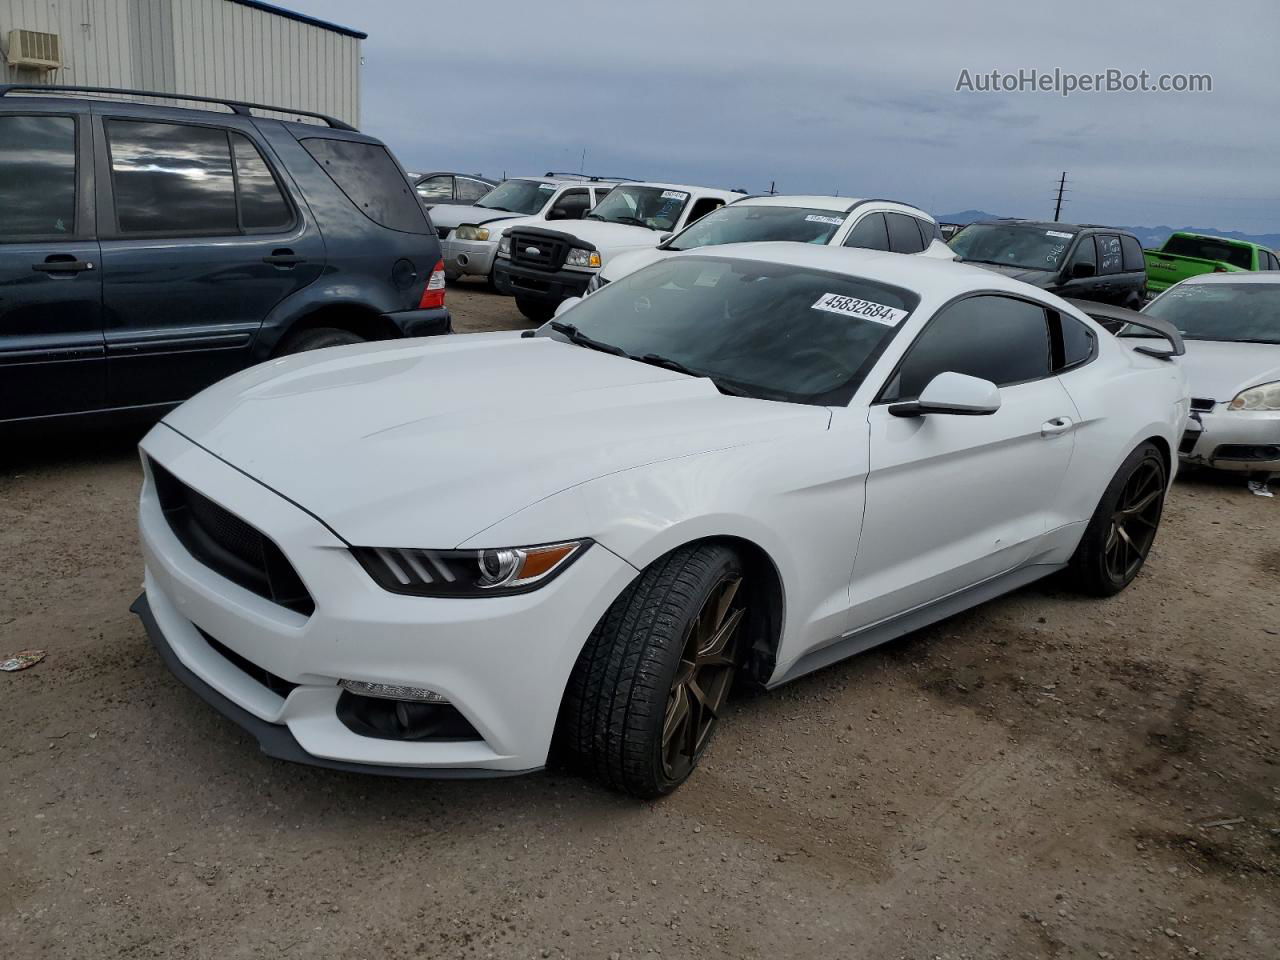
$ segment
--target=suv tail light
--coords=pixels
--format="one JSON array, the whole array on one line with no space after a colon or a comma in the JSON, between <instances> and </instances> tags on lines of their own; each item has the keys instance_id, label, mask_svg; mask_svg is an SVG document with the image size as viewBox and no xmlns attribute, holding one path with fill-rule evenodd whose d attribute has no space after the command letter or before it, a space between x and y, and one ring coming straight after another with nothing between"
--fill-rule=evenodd
<instances>
[{"instance_id":1,"label":"suv tail light","mask_svg":"<svg viewBox=\"0 0 1280 960\"><path fill-rule=\"evenodd\" d=\"M439 260L435 266L420 300L419 309L431 309L444 307L445 301L445 266L443 260Z\"/></svg>"}]
</instances>

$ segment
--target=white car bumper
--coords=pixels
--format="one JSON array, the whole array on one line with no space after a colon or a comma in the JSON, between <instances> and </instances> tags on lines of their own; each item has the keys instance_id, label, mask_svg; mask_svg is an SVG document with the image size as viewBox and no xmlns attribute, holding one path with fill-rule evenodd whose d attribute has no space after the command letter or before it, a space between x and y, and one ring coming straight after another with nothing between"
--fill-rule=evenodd
<instances>
[{"instance_id":1,"label":"white car bumper","mask_svg":"<svg viewBox=\"0 0 1280 960\"><path fill-rule=\"evenodd\" d=\"M1280 411L1230 411L1219 403L1212 411L1206 410L1191 413L1179 449L1181 461L1222 470L1260 472L1280 472Z\"/></svg>"},{"instance_id":2,"label":"white car bumper","mask_svg":"<svg viewBox=\"0 0 1280 960\"><path fill-rule=\"evenodd\" d=\"M565 685L577 656L599 617L637 571L598 543L547 586L525 595L489 598L421 598L392 594L375 584L339 537L316 518L161 424L142 443L148 473L140 504L140 529L146 567L145 592L135 606L156 646L181 680L255 736L266 753L286 759L351 770L409 776L495 776L527 772L545 765ZM188 551L163 511L149 460L272 539L292 565L315 604L309 615L288 609L216 572ZM342 709L340 679L423 687L443 695L474 730L474 737L418 740L388 739L354 728Z\"/></svg>"}]
</instances>

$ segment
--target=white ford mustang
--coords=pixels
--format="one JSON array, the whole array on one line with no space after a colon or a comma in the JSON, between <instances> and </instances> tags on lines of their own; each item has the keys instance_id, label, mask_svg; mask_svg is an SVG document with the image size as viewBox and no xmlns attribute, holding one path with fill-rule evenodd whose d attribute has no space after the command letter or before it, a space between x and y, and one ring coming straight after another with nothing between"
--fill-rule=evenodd
<instances>
[{"instance_id":1,"label":"white ford mustang","mask_svg":"<svg viewBox=\"0 0 1280 960\"><path fill-rule=\"evenodd\" d=\"M772 687L1066 567L1085 591L1110 595L1133 580L1153 543L1189 404L1176 339L1119 341L1063 300L1012 280L946 261L796 244L748 244L681 254L622 278L533 331L366 344L281 358L226 379L169 414L141 443L146 474L140 509L146 592L135 605L164 660L198 693L251 732L269 755L344 769L418 776L493 776L534 770L556 755L637 796L658 796L682 783L705 749L733 679Z\"/></svg>"}]
</instances>

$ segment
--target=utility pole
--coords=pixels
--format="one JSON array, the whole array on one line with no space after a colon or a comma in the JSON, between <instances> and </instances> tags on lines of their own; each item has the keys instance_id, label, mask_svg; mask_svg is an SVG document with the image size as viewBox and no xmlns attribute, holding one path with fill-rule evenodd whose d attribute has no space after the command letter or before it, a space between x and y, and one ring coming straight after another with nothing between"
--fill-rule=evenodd
<instances>
[{"instance_id":1,"label":"utility pole","mask_svg":"<svg viewBox=\"0 0 1280 960\"><path fill-rule=\"evenodd\" d=\"M1066 171L1063 171L1058 188L1054 218L1054 222L1059 222L1063 201L1063 195L1065 191L1065 185Z\"/></svg>"},{"instance_id":2,"label":"utility pole","mask_svg":"<svg viewBox=\"0 0 1280 960\"><path fill-rule=\"evenodd\" d=\"M771 181L770 187L768 193L770 195L776 195L776 181Z\"/></svg>"}]
</instances>

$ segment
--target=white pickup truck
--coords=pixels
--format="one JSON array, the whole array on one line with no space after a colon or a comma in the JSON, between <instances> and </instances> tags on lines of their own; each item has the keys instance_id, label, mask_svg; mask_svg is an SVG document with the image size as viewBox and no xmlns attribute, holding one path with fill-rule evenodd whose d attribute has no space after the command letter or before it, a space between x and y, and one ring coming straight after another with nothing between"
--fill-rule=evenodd
<instances>
[{"instance_id":1,"label":"white pickup truck","mask_svg":"<svg viewBox=\"0 0 1280 960\"><path fill-rule=\"evenodd\" d=\"M468 276L490 277L496 249L505 227L516 221L545 222L579 219L603 199L616 184L617 180L572 174L548 174L542 177L519 177L507 179L471 205L434 206L430 212L431 220L439 235L447 280Z\"/></svg>"},{"instance_id":2,"label":"white pickup truck","mask_svg":"<svg viewBox=\"0 0 1280 960\"><path fill-rule=\"evenodd\" d=\"M742 198L741 192L667 183L644 182L619 184L579 222L549 225L531 218L505 223L493 269L494 286L501 292L513 294L523 316L540 323L550 318L562 300L583 295L593 276L616 255L653 246L711 212Z\"/></svg>"}]
</instances>

